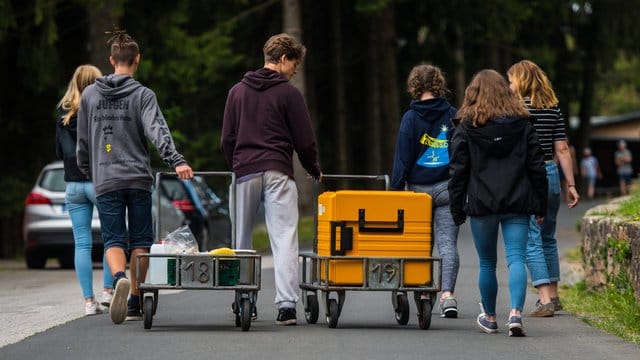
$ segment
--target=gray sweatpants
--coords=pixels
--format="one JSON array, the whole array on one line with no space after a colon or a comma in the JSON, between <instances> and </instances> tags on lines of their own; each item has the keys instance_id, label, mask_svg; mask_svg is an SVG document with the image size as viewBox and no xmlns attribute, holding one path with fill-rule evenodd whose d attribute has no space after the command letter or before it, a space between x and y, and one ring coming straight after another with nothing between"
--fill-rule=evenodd
<instances>
[{"instance_id":1,"label":"gray sweatpants","mask_svg":"<svg viewBox=\"0 0 640 360\"><path fill-rule=\"evenodd\" d=\"M274 264L276 294L275 301L278 308L294 308L299 298L298 291L298 195L295 181L283 173L276 171L267 171L258 176L236 184L235 228L236 232L236 249L251 249L253 229L259 212L260 204L263 204L265 215L265 222L270 241Z\"/></svg>"},{"instance_id":2,"label":"gray sweatpants","mask_svg":"<svg viewBox=\"0 0 640 360\"><path fill-rule=\"evenodd\" d=\"M429 194L432 198L434 235L434 239L438 250L438 253L442 259L442 292L447 291L454 292L459 268L459 256L457 248L457 243L459 228L454 222L450 210L450 202L448 188L448 180L431 185L427 185L409 184L408 188L416 192L421 192Z\"/></svg>"}]
</instances>

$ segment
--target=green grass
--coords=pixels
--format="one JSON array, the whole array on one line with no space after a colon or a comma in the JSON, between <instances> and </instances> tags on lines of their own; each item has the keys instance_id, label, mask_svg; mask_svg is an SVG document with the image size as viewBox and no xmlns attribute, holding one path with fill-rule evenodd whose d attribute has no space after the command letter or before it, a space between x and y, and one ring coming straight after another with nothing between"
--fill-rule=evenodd
<instances>
[{"instance_id":1,"label":"green grass","mask_svg":"<svg viewBox=\"0 0 640 360\"><path fill-rule=\"evenodd\" d=\"M611 281L607 288L597 291L588 290L584 280L573 286L561 286L560 293L565 309L592 326L636 344L640 345L640 305L635 299L633 290L629 281L625 276ZM640 191L634 191L629 199L621 203L618 210L603 215L617 215L640 221ZM568 252L564 259L571 261L581 261L582 255L579 247Z\"/></svg>"},{"instance_id":2,"label":"green grass","mask_svg":"<svg viewBox=\"0 0 640 360\"><path fill-rule=\"evenodd\" d=\"M582 248L580 247L576 247L567 251L564 256L565 259L574 262L582 261Z\"/></svg>"},{"instance_id":3,"label":"green grass","mask_svg":"<svg viewBox=\"0 0 640 360\"><path fill-rule=\"evenodd\" d=\"M640 221L640 192L634 192L629 199L621 203L617 213L625 217L631 218L635 221Z\"/></svg>"},{"instance_id":4,"label":"green grass","mask_svg":"<svg viewBox=\"0 0 640 360\"><path fill-rule=\"evenodd\" d=\"M312 244L314 233L314 222L313 217L301 217L299 221L298 231L299 245L305 245ZM266 228L264 224L261 224L255 228L253 235L253 243L254 249L260 252L270 249L270 244Z\"/></svg>"},{"instance_id":5,"label":"green grass","mask_svg":"<svg viewBox=\"0 0 640 360\"><path fill-rule=\"evenodd\" d=\"M640 345L640 306L636 301L631 286L622 289L611 287L598 292L588 290L584 280L573 286L563 286L560 290L564 308L578 318L590 325L634 343Z\"/></svg>"}]
</instances>

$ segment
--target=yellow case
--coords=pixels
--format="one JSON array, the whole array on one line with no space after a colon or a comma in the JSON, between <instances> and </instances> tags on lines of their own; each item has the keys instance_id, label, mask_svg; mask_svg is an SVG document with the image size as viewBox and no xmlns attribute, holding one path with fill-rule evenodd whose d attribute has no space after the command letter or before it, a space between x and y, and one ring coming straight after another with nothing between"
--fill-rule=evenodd
<instances>
[{"instance_id":1,"label":"yellow case","mask_svg":"<svg viewBox=\"0 0 640 360\"><path fill-rule=\"evenodd\" d=\"M342 190L334 192L324 192L318 198L317 255L326 256L402 257L430 257L432 253L431 225L432 221L432 203L429 194L406 191L383 191ZM350 285L363 285L362 260L329 260L329 284ZM405 285L414 286L428 285L431 281L431 262L421 261L405 261L404 274ZM322 261L320 271L320 281L326 281L326 262Z\"/></svg>"}]
</instances>

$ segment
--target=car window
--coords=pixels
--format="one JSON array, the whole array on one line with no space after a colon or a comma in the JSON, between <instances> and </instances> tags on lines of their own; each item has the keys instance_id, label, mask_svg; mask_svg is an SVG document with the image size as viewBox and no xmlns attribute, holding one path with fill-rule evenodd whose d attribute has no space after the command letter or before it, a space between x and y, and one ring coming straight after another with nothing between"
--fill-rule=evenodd
<instances>
[{"instance_id":1,"label":"car window","mask_svg":"<svg viewBox=\"0 0 640 360\"><path fill-rule=\"evenodd\" d=\"M223 202L220 198L203 179L199 178L194 178L194 183L196 190L197 188L198 193L201 198L207 199L217 205L221 204Z\"/></svg>"},{"instance_id":2,"label":"car window","mask_svg":"<svg viewBox=\"0 0 640 360\"><path fill-rule=\"evenodd\" d=\"M190 199L186 191L184 186L180 180L176 178L172 178L168 177L162 179L161 184L165 194L172 200L181 200Z\"/></svg>"},{"instance_id":3,"label":"car window","mask_svg":"<svg viewBox=\"0 0 640 360\"><path fill-rule=\"evenodd\" d=\"M208 199L208 195L205 191L203 184L200 183L196 181L193 181L194 189L200 199Z\"/></svg>"},{"instance_id":4,"label":"car window","mask_svg":"<svg viewBox=\"0 0 640 360\"><path fill-rule=\"evenodd\" d=\"M64 180L64 169L60 168L61 169L52 169L45 171L40 182L39 186L47 190L55 192L65 192L66 188L66 183Z\"/></svg>"}]
</instances>

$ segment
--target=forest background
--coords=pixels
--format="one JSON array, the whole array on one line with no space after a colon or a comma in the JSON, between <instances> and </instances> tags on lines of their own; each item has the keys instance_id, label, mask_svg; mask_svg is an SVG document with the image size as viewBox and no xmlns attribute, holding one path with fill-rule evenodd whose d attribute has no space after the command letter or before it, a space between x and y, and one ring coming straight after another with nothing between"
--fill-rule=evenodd
<instances>
[{"instance_id":1,"label":"forest background","mask_svg":"<svg viewBox=\"0 0 640 360\"><path fill-rule=\"evenodd\" d=\"M537 0L527 1L505 0L324 0L180 0L0 0L0 103L0 144L3 172L0 178L0 258L18 256L22 249L21 223L24 200L42 166L55 159L55 108L75 68L80 64L93 63L106 74L111 73L105 32L116 26L127 30L141 45L142 60L136 78L155 91L179 149L196 170L228 170L219 148L221 122L227 91L246 72L263 66L262 46L269 36L285 31L300 37L308 50L306 60L293 81L305 94L317 136L324 173L355 174L390 174L399 119L411 101L406 91L406 75L415 64L426 62L440 66L447 73L450 103L460 106L466 85L476 71L490 67L504 74L513 63L528 58L539 64L551 78L566 119L578 115L581 124L568 134L578 153L589 140L589 117L616 114L640 110L640 26L640 0ZM302 211L310 214L312 192L298 168ZM163 168L156 156L153 165Z\"/></svg>"}]
</instances>

